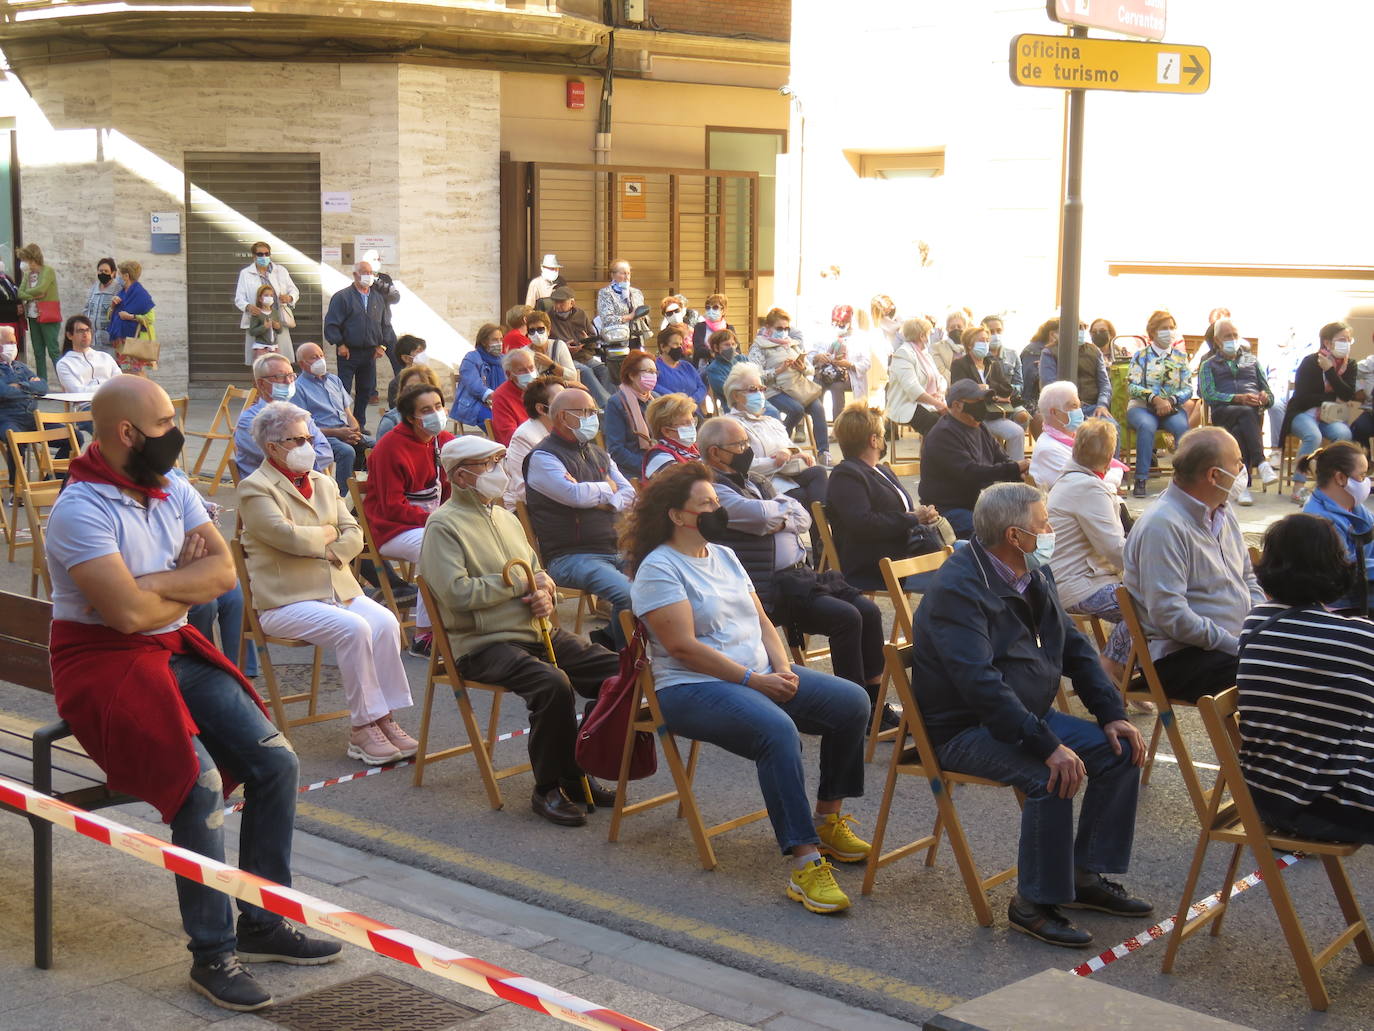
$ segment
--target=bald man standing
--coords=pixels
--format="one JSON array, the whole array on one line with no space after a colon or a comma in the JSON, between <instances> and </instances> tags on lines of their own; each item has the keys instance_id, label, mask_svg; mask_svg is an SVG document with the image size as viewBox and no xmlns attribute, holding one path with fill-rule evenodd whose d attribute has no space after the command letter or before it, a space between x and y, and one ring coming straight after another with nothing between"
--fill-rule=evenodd
<instances>
[{"instance_id":1,"label":"bald man standing","mask_svg":"<svg viewBox=\"0 0 1374 1031\"><path fill-rule=\"evenodd\" d=\"M243 815L240 867L250 872L288 886L298 774L296 756L241 673L187 621L188 607L212 600L235 585L235 573L226 543L210 521L200 498L185 479L167 477L184 444L172 404L160 386L144 377L120 376L99 388L91 405L96 439L72 464L68 483L52 509L47 530L47 557L52 580L51 664L57 708L115 790L149 801L171 826L173 844L223 862L223 803L239 777L249 799ZM191 987L224 1008L243 1011L264 1008L273 1000L239 961L316 965L336 958L340 943L308 939L275 914L240 901L236 932L228 895L180 877L176 888L193 961Z\"/></svg>"}]
</instances>

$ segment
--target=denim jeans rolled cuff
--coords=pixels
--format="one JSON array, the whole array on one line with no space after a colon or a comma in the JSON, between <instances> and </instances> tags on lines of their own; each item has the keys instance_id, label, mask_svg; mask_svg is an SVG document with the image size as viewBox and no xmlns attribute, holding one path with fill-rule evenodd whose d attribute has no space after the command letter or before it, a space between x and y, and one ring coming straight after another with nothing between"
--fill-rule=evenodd
<instances>
[{"instance_id":1,"label":"denim jeans rolled cuff","mask_svg":"<svg viewBox=\"0 0 1374 1031\"><path fill-rule=\"evenodd\" d=\"M1298 452L1299 457L1309 455L1322 446L1323 441L1346 441L1352 439L1352 432L1350 426L1342 422L1321 422L1317 416L1318 408L1294 414L1290 426L1290 434L1298 437L1300 442ZM1294 471L1294 482L1306 483L1307 475Z\"/></svg>"},{"instance_id":2,"label":"denim jeans rolled cuff","mask_svg":"<svg viewBox=\"0 0 1374 1031\"><path fill-rule=\"evenodd\" d=\"M1051 709L1043 718L1058 738L1081 758L1088 772L1076 834L1074 830L1074 801L1046 791L1049 767L1017 745L996 740L985 727L970 727L936 749L940 763L949 770L990 778L1020 789L1025 794L1018 851L1018 894L1027 901L1057 905L1074 900L1074 868L1097 873L1123 873L1129 868L1139 787L1139 770L1131 764L1129 748L1116 755L1098 724Z\"/></svg>"},{"instance_id":3,"label":"denim jeans rolled cuff","mask_svg":"<svg viewBox=\"0 0 1374 1031\"><path fill-rule=\"evenodd\" d=\"M170 665L191 716L202 732L191 740L200 766L199 778L171 823L172 843L219 862L225 861L222 779L216 767L222 765L242 777L248 801L241 816L239 868L288 887L291 883L290 861L298 781L298 760L287 739L271 724L233 677L193 656L173 656ZM234 948L236 939L230 897L208 886L178 876L176 886L184 928L189 938L188 947L197 960L210 960ZM237 905L246 923L266 928L282 920L280 916L241 900Z\"/></svg>"},{"instance_id":4,"label":"denim jeans rolled cuff","mask_svg":"<svg viewBox=\"0 0 1374 1031\"><path fill-rule=\"evenodd\" d=\"M862 796L864 784L863 741L869 714L869 697L859 685L804 667L792 666L800 681L795 696L779 705L751 687L715 680L664 688L659 697L669 732L715 745L753 762L776 840L785 855L797 847L819 843L811 803L808 798L800 734L821 735L818 800L829 801Z\"/></svg>"},{"instance_id":5,"label":"denim jeans rolled cuff","mask_svg":"<svg viewBox=\"0 0 1374 1031\"><path fill-rule=\"evenodd\" d=\"M1176 446L1188 429L1188 414L1182 408L1161 419L1145 405L1127 409L1127 422L1136 433L1136 464L1135 477L1138 482L1148 480L1154 453L1157 433L1162 431L1174 434Z\"/></svg>"},{"instance_id":6,"label":"denim jeans rolled cuff","mask_svg":"<svg viewBox=\"0 0 1374 1031\"><path fill-rule=\"evenodd\" d=\"M547 562L548 573L556 584L588 592L607 600L612 607L609 631L616 648L621 649L625 644L619 616L621 611L630 607L630 581L622 571L623 561L619 556L608 554L565 554Z\"/></svg>"}]
</instances>

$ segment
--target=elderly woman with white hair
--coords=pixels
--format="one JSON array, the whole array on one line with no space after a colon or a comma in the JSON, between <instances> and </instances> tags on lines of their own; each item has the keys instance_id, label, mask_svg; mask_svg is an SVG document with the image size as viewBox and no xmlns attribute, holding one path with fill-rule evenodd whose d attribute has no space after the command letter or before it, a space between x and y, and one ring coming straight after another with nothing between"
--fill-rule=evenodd
<instances>
[{"instance_id":1,"label":"elderly woman with white hair","mask_svg":"<svg viewBox=\"0 0 1374 1031\"><path fill-rule=\"evenodd\" d=\"M769 479L778 493L787 494L810 508L812 501L825 501L827 473L816 465L813 456L794 447L787 429L779 419L765 414L766 400L762 368L750 362L740 362L730 370L723 387L728 409L727 416L740 422L749 438L749 444L744 453L749 456L747 464L742 457L738 459L741 467L747 466L748 471Z\"/></svg>"},{"instance_id":2,"label":"elderly woman with white hair","mask_svg":"<svg viewBox=\"0 0 1374 1031\"><path fill-rule=\"evenodd\" d=\"M367 598L349 568L363 547L361 529L341 498L333 478L314 470L314 453L304 411L288 402L270 402L256 415L251 432L265 459L259 468L240 483L238 490L243 543L249 580L263 630L270 635L304 640L334 650L351 718L347 756L375 766L414 755L419 745L395 721L393 711L413 704L402 660L400 628L392 612Z\"/></svg>"},{"instance_id":3,"label":"elderly woman with white hair","mask_svg":"<svg viewBox=\"0 0 1374 1031\"><path fill-rule=\"evenodd\" d=\"M1040 394L1039 411L1043 419L1043 429L1034 446L1029 471L1037 486L1048 492L1072 461L1075 436L1087 413L1081 404L1077 385L1073 381L1059 380L1047 384ZM1119 486L1128 467L1118 461L1112 460L1106 469L1105 480L1114 491Z\"/></svg>"}]
</instances>

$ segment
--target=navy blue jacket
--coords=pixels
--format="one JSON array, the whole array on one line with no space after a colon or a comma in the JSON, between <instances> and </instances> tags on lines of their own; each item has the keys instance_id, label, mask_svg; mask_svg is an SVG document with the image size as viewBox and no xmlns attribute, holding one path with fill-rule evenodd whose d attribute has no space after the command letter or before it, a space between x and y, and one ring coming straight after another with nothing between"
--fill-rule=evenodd
<instances>
[{"instance_id":1,"label":"navy blue jacket","mask_svg":"<svg viewBox=\"0 0 1374 1031\"><path fill-rule=\"evenodd\" d=\"M365 301L355 285L351 284L331 296L324 322L324 336L329 343L337 347L343 345L351 349L375 348L385 345L385 324L387 318L387 303L382 294L375 286L370 290Z\"/></svg>"},{"instance_id":2,"label":"navy blue jacket","mask_svg":"<svg viewBox=\"0 0 1374 1031\"><path fill-rule=\"evenodd\" d=\"M10 363L0 362L0 413L10 414L31 412L35 410L37 400L49 392L49 385L45 379L40 378L25 364L17 359Z\"/></svg>"},{"instance_id":3,"label":"navy blue jacket","mask_svg":"<svg viewBox=\"0 0 1374 1031\"><path fill-rule=\"evenodd\" d=\"M913 687L932 741L938 747L970 727L984 726L997 741L1018 745L1039 761L1046 759L1061 743L1044 720L1055 701L1061 676L1069 678L1084 704L1101 725L1126 718L1120 695L1103 672L1094 648L1064 612L1050 570L1036 571L1024 597L1002 579L982 545L976 540L956 550L940 568L916 612L913 629Z\"/></svg>"}]
</instances>

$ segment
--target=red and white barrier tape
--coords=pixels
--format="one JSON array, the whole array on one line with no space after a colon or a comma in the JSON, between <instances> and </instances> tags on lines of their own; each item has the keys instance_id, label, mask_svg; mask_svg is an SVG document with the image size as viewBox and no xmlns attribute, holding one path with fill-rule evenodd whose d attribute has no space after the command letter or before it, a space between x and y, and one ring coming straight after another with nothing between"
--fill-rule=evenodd
<instances>
[{"instance_id":1,"label":"red and white barrier tape","mask_svg":"<svg viewBox=\"0 0 1374 1031\"><path fill-rule=\"evenodd\" d=\"M1086 977L1121 958L1169 934L1175 926L1176 917L1171 917L1116 946L1071 969L1071 973ZM1187 911L1187 919L1191 919L1219 905L1223 894L1219 891L1192 904ZM1234 897L1258 885L1262 879L1258 870L1237 881L1230 887L1230 898ZM1278 868L1282 870L1300 861L1304 856L1294 853L1289 853L1277 858Z\"/></svg>"},{"instance_id":2,"label":"red and white barrier tape","mask_svg":"<svg viewBox=\"0 0 1374 1031\"><path fill-rule=\"evenodd\" d=\"M378 954L418 968L473 989L593 1031L659 1031L655 1027L560 990L389 925L170 844L40 793L28 786L0 777L0 802L124 852L129 855Z\"/></svg>"}]
</instances>

